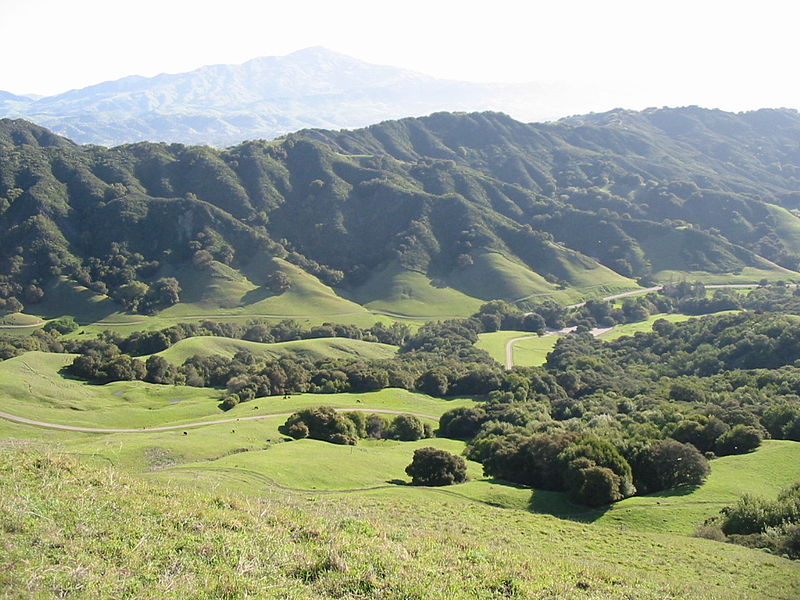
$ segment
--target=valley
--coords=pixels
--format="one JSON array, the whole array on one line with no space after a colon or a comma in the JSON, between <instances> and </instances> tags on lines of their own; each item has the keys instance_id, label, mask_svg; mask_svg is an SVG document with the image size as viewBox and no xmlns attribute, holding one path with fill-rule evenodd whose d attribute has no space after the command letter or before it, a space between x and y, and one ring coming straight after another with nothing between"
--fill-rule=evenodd
<instances>
[{"instance_id":1,"label":"valley","mask_svg":"<svg viewBox=\"0 0 800 600\"><path fill-rule=\"evenodd\" d=\"M800 473L800 255L796 142L800 118L790 109L731 114L692 107L584 115L552 123L524 124L499 113L439 113L346 131L302 130L271 141L248 141L227 149L147 142L109 148L79 145L24 120L0 120L0 466L1 596L133 597L310 598L795 598L800 591L795 507ZM407 468L424 448L463 465L466 482L418 486Z\"/></svg>"}]
</instances>

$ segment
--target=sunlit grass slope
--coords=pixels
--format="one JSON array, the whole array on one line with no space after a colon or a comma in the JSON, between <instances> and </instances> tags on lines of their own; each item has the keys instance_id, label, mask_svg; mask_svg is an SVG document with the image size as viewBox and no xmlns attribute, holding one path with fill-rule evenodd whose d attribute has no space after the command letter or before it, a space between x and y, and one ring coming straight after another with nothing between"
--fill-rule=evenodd
<instances>
[{"instance_id":1,"label":"sunlit grass slope","mask_svg":"<svg viewBox=\"0 0 800 600\"><path fill-rule=\"evenodd\" d=\"M90 427L133 428L187 423L197 421L291 412L308 406L327 405L338 407L367 407L420 413L437 417L450 408L469 405L474 400L464 398L436 399L426 395L393 388L362 394L300 394L285 398L278 396L262 398L242 404L227 412L221 411L218 406L225 390L151 384L139 381L120 382L98 385L62 376L58 371L74 359L74 355L29 352L21 356L0 363L0 410L27 418L60 424Z\"/></svg>"},{"instance_id":2,"label":"sunlit grass slope","mask_svg":"<svg viewBox=\"0 0 800 600\"><path fill-rule=\"evenodd\" d=\"M509 341L515 338L524 338L513 343L512 350L513 366L538 366L544 364L547 355L555 345L558 340L558 336L537 336L531 332L513 331L498 331L490 333L479 334L479 339L475 346L486 351L498 362L502 365L506 365L506 346Z\"/></svg>"},{"instance_id":3,"label":"sunlit grass slope","mask_svg":"<svg viewBox=\"0 0 800 600\"><path fill-rule=\"evenodd\" d=\"M388 312L406 316L441 317L467 316L476 313L483 301L446 286L436 287L424 274L404 269L398 264L393 264L376 273L360 286L352 291L352 299L372 310Z\"/></svg>"},{"instance_id":4,"label":"sunlit grass slope","mask_svg":"<svg viewBox=\"0 0 800 600\"><path fill-rule=\"evenodd\" d=\"M231 358L239 351L247 351L261 358L278 358L282 356L300 356L315 360L327 358L335 359L344 358L370 360L392 358L396 353L398 347L385 344L342 338L321 338L268 344L228 338L203 336L184 339L159 354L171 362L181 365L187 358L197 355L203 356L218 355Z\"/></svg>"},{"instance_id":5,"label":"sunlit grass slope","mask_svg":"<svg viewBox=\"0 0 800 600\"><path fill-rule=\"evenodd\" d=\"M551 517L493 508L434 491L395 489L331 497L268 492L256 499L144 482L113 470L87 467L58 455L6 451L0 454L0 525L4 531L0 589L10 598L271 598L454 599L495 598L610 599L690 599L795 598L799 590L797 565L783 559L736 546L648 534L638 534L560 521Z\"/></svg>"},{"instance_id":6,"label":"sunlit grass slope","mask_svg":"<svg viewBox=\"0 0 800 600\"><path fill-rule=\"evenodd\" d=\"M208 269L200 270L193 267L185 267L172 273L179 280L183 289L182 302L159 313L162 318L180 317L193 315L232 314L298 316L337 315L357 313L366 313L364 308L337 295L333 289L321 283L316 277L285 261L276 258L263 261L265 273L274 270L282 271L290 281L290 288L282 293L275 293L262 286L258 286L238 271L217 262L212 262Z\"/></svg>"},{"instance_id":7,"label":"sunlit grass slope","mask_svg":"<svg viewBox=\"0 0 800 600\"><path fill-rule=\"evenodd\" d=\"M800 219L795 214L780 206L771 204L767 204L766 206L774 218L773 225L781 240L789 250L796 253L800 253Z\"/></svg>"},{"instance_id":8,"label":"sunlit grass slope","mask_svg":"<svg viewBox=\"0 0 800 600\"><path fill-rule=\"evenodd\" d=\"M509 301L532 295L559 296L558 287L546 281L543 277L524 266L507 258L498 252L476 252L472 254L473 263L469 266L457 269L447 278L447 283L454 288L470 296L486 301L497 298Z\"/></svg>"}]
</instances>

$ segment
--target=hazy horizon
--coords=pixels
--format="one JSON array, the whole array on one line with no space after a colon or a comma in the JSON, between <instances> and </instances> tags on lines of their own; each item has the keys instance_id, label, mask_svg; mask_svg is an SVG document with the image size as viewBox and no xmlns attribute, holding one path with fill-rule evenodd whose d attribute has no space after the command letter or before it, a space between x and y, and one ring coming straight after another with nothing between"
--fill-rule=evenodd
<instances>
[{"instance_id":1,"label":"hazy horizon","mask_svg":"<svg viewBox=\"0 0 800 600\"><path fill-rule=\"evenodd\" d=\"M0 5L0 30L9 48L25 48L24 52L7 53L0 71L0 89L15 94L53 95L132 75L150 77L163 73L179 73L214 64L238 64L261 56L280 56L318 45L369 63L388 65L439 78L471 82L514 83L557 83L609 94L608 104L634 109L649 106L695 105L739 111L762 107L800 107L800 83L792 77L794 16L800 9L769 0L759 3L758 10L712 1L697 5L681 0L665 5L646 6L629 0L606 2L540 2L522 6L503 0L493 3L491 13L482 2L410 2L380 5L360 0L332 4L309 0L278 8L244 0L230 0L222 11L217 3L143 0L137 3L78 0L72 2L7 0Z\"/></svg>"}]
</instances>

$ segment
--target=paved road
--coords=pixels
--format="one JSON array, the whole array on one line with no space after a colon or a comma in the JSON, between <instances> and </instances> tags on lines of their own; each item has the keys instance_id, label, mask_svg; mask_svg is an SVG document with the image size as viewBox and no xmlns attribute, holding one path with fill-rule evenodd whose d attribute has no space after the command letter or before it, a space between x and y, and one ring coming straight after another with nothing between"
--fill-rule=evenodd
<instances>
[{"instance_id":1,"label":"paved road","mask_svg":"<svg viewBox=\"0 0 800 600\"><path fill-rule=\"evenodd\" d=\"M506 344L505 349L505 361L506 369L509 370L513 367L513 344L518 341L537 337L539 336L535 335L522 336L510 339Z\"/></svg>"},{"instance_id":2,"label":"paved road","mask_svg":"<svg viewBox=\"0 0 800 600\"><path fill-rule=\"evenodd\" d=\"M144 433L186 429L218 424L233 423L243 421L259 420L276 417L287 417L294 413L270 414L204 421L185 424L152 427L134 428L95 428L52 423L34 420L0 411L0 418L19 423L45 428L78 432L87 433ZM438 417L430 415L405 411L385 409L355 408L337 408L336 411L347 412L361 412L400 415L398 414L410 414L417 417L438 420Z\"/></svg>"},{"instance_id":3,"label":"paved road","mask_svg":"<svg viewBox=\"0 0 800 600\"><path fill-rule=\"evenodd\" d=\"M621 298L649 293L659 291L664 287L661 285L651 287L637 290L635 290L608 296L601 298L604 301L609 301ZM759 284L704 284L705 289L745 288L752 288L759 287ZM585 305L586 301L578 304L568 305L567 308L579 308Z\"/></svg>"},{"instance_id":4,"label":"paved road","mask_svg":"<svg viewBox=\"0 0 800 600\"><path fill-rule=\"evenodd\" d=\"M540 336L533 334L510 339L506 344L505 349L505 362L506 370L511 370L513 367L513 344L519 341ZM560 335L564 335L570 333L577 328L573 326L571 327L566 327L560 330L547 330L541 337ZM606 328L594 328L589 332L596 337L609 331L614 328L608 327Z\"/></svg>"}]
</instances>

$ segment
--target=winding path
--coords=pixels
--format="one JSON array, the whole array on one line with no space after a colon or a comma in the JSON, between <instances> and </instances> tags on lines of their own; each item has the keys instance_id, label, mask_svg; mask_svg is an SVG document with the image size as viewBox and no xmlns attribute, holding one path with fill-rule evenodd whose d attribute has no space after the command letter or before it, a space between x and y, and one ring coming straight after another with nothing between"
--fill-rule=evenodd
<instances>
[{"instance_id":1,"label":"winding path","mask_svg":"<svg viewBox=\"0 0 800 600\"><path fill-rule=\"evenodd\" d=\"M34 420L0 411L0 418L27 425L53 429L86 433L96 433L100 434L113 433L144 433L177 430L244 421L258 420L276 417L287 417L294 413L283 413L259 415L234 418L221 419L184 424L137 428L97 428L60 424ZM387 409L353 408L335 408L339 412L361 412L400 415L401 414L409 414L417 417L438 420L436 416L405 411Z\"/></svg>"},{"instance_id":2,"label":"winding path","mask_svg":"<svg viewBox=\"0 0 800 600\"><path fill-rule=\"evenodd\" d=\"M513 344L518 341L538 337L540 337L536 335L527 335L513 338L509 340L506 344L505 349L505 365L507 370L511 370L513 366Z\"/></svg>"}]
</instances>

